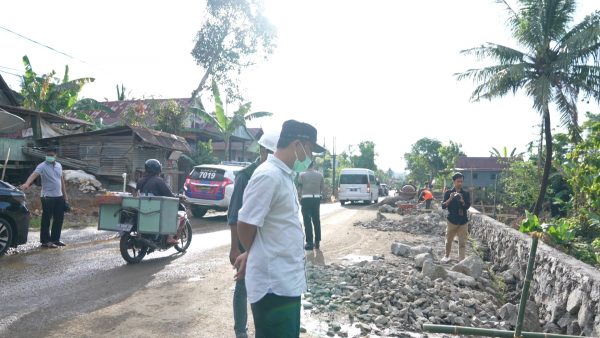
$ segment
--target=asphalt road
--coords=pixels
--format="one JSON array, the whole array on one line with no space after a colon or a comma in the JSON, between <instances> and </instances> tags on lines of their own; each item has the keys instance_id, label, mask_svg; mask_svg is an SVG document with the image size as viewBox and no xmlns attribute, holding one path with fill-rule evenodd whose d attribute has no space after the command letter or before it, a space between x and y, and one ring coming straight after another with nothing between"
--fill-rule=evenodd
<instances>
[{"instance_id":1,"label":"asphalt road","mask_svg":"<svg viewBox=\"0 0 600 338\"><path fill-rule=\"evenodd\" d=\"M211 249L229 245L230 234L224 213L209 214L201 219L192 219L193 229L192 243L186 253L181 254L172 249L162 252L155 252L145 257L141 264L127 265L119 253L118 238L104 234L98 234L92 229L80 230L79 237L76 230L68 231L69 235L63 240L69 244L66 248L52 249L42 249L33 244L27 244L31 248L21 253L0 258L0 337L33 337L44 336L45 329L70 318L119 302L128 297L141 288L158 287L166 283L197 279L199 275L211 268L211 261L203 261L203 253ZM322 216L344 210L337 204L323 204L321 211Z\"/></svg>"}]
</instances>

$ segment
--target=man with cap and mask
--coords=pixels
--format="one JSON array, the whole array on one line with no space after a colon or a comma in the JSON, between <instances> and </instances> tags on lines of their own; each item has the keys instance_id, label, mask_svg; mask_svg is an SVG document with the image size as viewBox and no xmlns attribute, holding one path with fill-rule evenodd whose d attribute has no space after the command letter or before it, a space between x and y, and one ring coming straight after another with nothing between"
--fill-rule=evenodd
<instances>
[{"instance_id":1,"label":"man with cap and mask","mask_svg":"<svg viewBox=\"0 0 600 338\"><path fill-rule=\"evenodd\" d=\"M279 139L279 131L268 131L262 135L258 142L260 149L260 157L254 162L236 174L234 188L228 209L228 223L231 229L231 246L229 258L232 265L240 254L245 251L238 239L237 228L238 214L243 202L243 195L247 185L254 172L259 165L266 161L269 154L273 154L277 148L277 143ZM244 279L237 279L233 299L234 331L237 338L247 338L247 294Z\"/></svg>"},{"instance_id":2,"label":"man with cap and mask","mask_svg":"<svg viewBox=\"0 0 600 338\"><path fill-rule=\"evenodd\" d=\"M300 204L294 182L295 173L306 171L310 165L313 152L319 153L325 150L317 144L317 130L311 125L293 120L288 120L283 125L275 153L268 156L267 161L258 167L250 180L243 196L244 204L239 212L237 228L239 239L246 251L237 258L235 265L237 269L236 279L245 278L246 287L253 314L257 338L270 337L300 337L300 296L306 289L306 280L304 266L304 235L299 213Z\"/></svg>"}]
</instances>

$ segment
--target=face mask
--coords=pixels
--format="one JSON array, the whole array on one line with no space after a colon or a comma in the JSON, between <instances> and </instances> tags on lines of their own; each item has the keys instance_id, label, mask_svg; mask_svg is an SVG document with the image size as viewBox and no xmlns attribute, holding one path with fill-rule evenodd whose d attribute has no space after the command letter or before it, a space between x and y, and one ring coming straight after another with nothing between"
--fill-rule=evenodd
<instances>
[{"instance_id":1,"label":"face mask","mask_svg":"<svg viewBox=\"0 0 600 338\"><path fill-rule=\"evenodd\" d=\"M312 161L308 156L302 144L300 144L302 148L305 155L305 160L301 161L298 160L298 157L296 153L296 159L294 163L293 170L298 173L306 171L309 167Z\"/></svg>"},{"instance_id":2,"label":"face mask","mask_svg":"<svg viewBox=\"0 0 600 338\"><path fill-rule=\"evenodd\" d=\"M45 159L46 162L50 163L54 163L55 161L55 156L46 156Z\"/></svg>"}]
</instances>

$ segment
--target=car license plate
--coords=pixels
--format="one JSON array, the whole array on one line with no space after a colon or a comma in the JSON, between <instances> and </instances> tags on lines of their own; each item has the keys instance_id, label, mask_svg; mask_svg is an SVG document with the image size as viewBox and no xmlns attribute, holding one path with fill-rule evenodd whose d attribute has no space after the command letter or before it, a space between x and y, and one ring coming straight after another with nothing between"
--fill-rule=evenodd
<instances>
[{"instance_id":1,"label":"car license plate","mask_svg":"<svg viewBox=\"0 0 600 338\"><path fill-rule=\"evenodd\" d=\"M350 190L351 192L355 192L358 191L358 188L351 188Z\"/></svg>"},{"instance_id":2,"label":"car license plate","mask_svg":"<svg viewBox=\"0 0 600 338\"><path fill-rule=\"evenodd\" d=\"M130 231L133 226L132 224L123 223L119 223L117 226L117 227L119 230L127 232Z\"/></svg>"}]
</instances>

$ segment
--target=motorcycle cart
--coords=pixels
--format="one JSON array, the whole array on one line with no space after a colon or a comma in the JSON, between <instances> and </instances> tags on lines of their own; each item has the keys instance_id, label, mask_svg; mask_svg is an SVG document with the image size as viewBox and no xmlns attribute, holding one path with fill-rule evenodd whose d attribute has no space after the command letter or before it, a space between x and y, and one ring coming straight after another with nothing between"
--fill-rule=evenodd
<instances>
[{"instance_id":1,"label":"motorcycle cart","mask_svg":"<svg viewBox=\"0 0 600 338\"><path fill-rule=\"evenodd\" d=\"M157 250L165 250L173 246L180 252L184 252L189 246L191 242L192 231L184 211L179 211L179 199L170 197L148 196L133 197L128 194L98 196L99 212L98 230L115 231L121 233L120 248L122 257L129 263L139 263L147 253ZM180 237L178 243L174 245L166 242L167 235L176 235Z\"/></svg>"}]
</instances>

